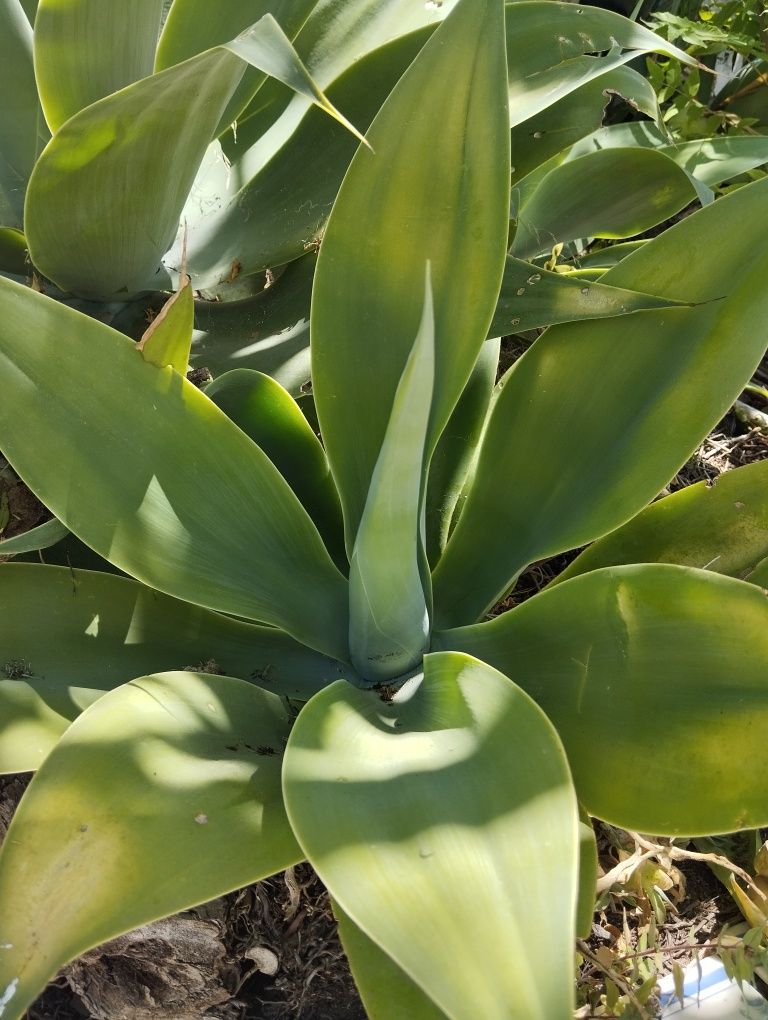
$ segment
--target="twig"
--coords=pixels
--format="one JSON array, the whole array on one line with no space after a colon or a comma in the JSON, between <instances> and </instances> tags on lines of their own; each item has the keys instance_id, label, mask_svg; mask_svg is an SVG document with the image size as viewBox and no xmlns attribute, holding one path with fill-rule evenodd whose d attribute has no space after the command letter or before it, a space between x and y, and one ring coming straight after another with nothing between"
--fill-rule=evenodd
<instances>
[{"instance_id":1,"label":"twig","mask_svg":"<svg viewBox=\"0 0 768 1020\"><path fill-rule=\"evenodd\" d=\"M627 997L637 1010L642 1020L650 1020L650 1016L640 1002L630 984L622 977L614 972L600 961L591 951L585 941L577 938L577 946L580 952L592 965L598 969L615 984Z\"/></svg>"}]
</instances>

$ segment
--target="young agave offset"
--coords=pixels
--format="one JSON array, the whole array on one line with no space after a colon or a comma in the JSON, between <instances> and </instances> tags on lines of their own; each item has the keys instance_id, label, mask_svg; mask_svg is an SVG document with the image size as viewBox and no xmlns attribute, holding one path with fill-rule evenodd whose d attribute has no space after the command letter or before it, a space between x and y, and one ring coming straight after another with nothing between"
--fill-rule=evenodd
<instances>
[{"instance_id":1,"label":"young agave offset","mask_svg":"<svg viewBox=\"0 0 768 1020\"><path fill-rule=\"evenodd\" d=\"M620 825L661 834L715 833L768 823L762 775L768 760L768 602L759 586L718 573L710 545L736 520L721 569L758 578L768 547L763 470L706 502L713 533L700 534L700 504L679 506L657 528L641 513L727 408L765 351L768 185L752 184L694 214L608 271L606 286L652 296L657 307L613 320L569 322L550 328L494 387L499 342L490 340L506 260L510 178L507 62L501 0L462 0L423 48L378 114L343 183L319 254L312 309L313 388L324 447L280 386L255 372L222 378L207 396L108 327L12 282L0 281L0 443L17 471L73 532L132 578L29 564L0 566L7 680L0 681L0 769L37 769L0 853L0 998L3 1020L16 1020L63 962L113 935L308 859L330 889L355 978L370 1017L568 1018L572 1007L573 939L581 884L580 921L591 908L595 853L578 808ZM533 561L609 534L570 568L572 577L490 621L478 622ZM527 311L549 276L535 271L503 299Z\"/></svg>"}]
</instances>

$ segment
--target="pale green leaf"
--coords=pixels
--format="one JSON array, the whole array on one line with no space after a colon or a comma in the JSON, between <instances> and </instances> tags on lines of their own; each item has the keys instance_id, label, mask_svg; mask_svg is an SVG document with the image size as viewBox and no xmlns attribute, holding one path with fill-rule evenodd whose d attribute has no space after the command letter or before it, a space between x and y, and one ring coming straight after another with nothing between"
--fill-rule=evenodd
<instances>
[{"instance_id":1,"label":"pale green leaf","mask_svg":"<svg viewBox=\"0 0 768 1020\"><path fill-rule=\"evenodd\" d=\"M84 109L67 121L46 149L35 167L27 202L25 225L33 263L62 289L101 299L167 286L160 262L176 236L180 214L214 131L247 66L255 66L312 95L325 111L346 123L316 86L272 16L266 15L236 39L144 79ZM194 116L182 115L194 96Z\"/></svg>"},{"instance_id":2,"label":"pale green leaf","mask_svg":"<svg viewBox=\"0 0 768 1020\"><path fill-rule=\"evenodd\" d=\"M446 1020L446 1016L420 989L387 954L382 951L344 912L335 902L333 907L343 948L347 956L357 989L365 1006L367 1017L371 1020L387 1020L392 1017L408 1018L408 1020Z\"/></svg>"},{"instance_id":3,"label":"pale green leaf","mask_svg":"<svg viewBox=\"0 0 768 1020\"><path fill-rule=\"evenodd\" d=\"M0 601L4 606L0 629L0 772L18 772L36 769L74 718L103 693L147 672L189 668L219 671L246 679L283 696L305 700L339 676L341 665L304 647L279 630L247 624L168 597L129 579L90 571L25 563L0 566Z\"/></svg>"},{"instance_id":4,"label":"pale green leaf","mask_svg":"<svg viewBox=\"0 0 768 1020\"><path fill-rule=\"evenodd\" d=\"M768 262L763 223L768 204L768 180L746 186L689 217L638 249L602 277L603 283L700 305L695 307L652 310L619 319L565 324L548 329L505 376L488 422L473 485L434 578L435 610L441 626L472 622L505 593L525 564L596 539L626 522L654 498L730 406L760 360L766 345L764 323L768 308L768 293L763 285Z\"/></svg>"},{"instance_id":5,"label":"pale green leaf","mask_svg":"<svg viewBox=\"0 0 768 1020\"><path fill-rule=\"evenodd\" d=\"M434 564L439 558L446 544L452 520L475 459L499 364L500 340L496 337L485 342L462 394L437 444L429 466L428 483L425 508L426 545L430 564ZM497 308L491 333L496 322L504 314L503 297ZM501 288L504 293L508 275L505 269L505 280Z\"/></svg>"},{"instance_id":6,"label":"pale green leaf","mask_svg":"<svg viewBox=\"0 0 768 1020\"><path fill-rule=\"evenodd\" d=\"M768 600L760 588L727 577L672 565L636 565L593 571L550 589L490 622L442 633L434 640L437 647L468 652L509 673L543 707L564 742L580 801L591 814L623 827L656 834L685 835L735 831L768 823L764 776L768 763Z\"/></svg>"},{"instance_id":7,"label":"pale green leaf","mask_svg":"<svg viewBox=\"0 0 768 1020\"><path fill-rule=\"evenodd\" d=\"M271 286L251 296L237 300L195 300L195 327L192 341L191 366L208 368L214 376L239 368L258 370L272 377L294 396L300 394L303 387L310 379L309 328L310 299L315 262L314 255L292 262ZM145 299L129 303L112 320L112 326L138 341L146 327L148 307L161 307L162 296L158 295L149 301Z\"/></svg>"},{"instance_id":8,"label":"pale green leaf","mask_svg":"<svg viewBox=\"0 0 768 1020\"><path fill-rule=\"evenodd\" d=\"M142 677L104 696L71 725L33 780L16 813L0 853L0 944L0 996L5 1020L17 1020L62 965L88 949L133 928L235 889L296 863L302 858L284 812L280 787L281 751L290 729L290 717L280 698L237 679L185 672Z\"/></svg>"},{"instance_id":9,"label":"pale green leaf","mask_svg":"<svg viewBox=\"0 0 768 1020\"><path fill-rule=\"evenodd\" d=\"M206 0L174 0L163 28L155 59L155 70L159 71L182 62L216 45L223 45L248 28L266 14L271 14L289 38L294 38L318 0L219 0L213 5ZM249 67L222 115L215 133L218 134L236 120L265 80L265 74L254 67Z\"/></svg>"},{"instance_id":10,"label":"pale green leaf","mask_svg":"<svg viewBox=\"0 0 768 1020\"><path fill-rule=\"evenodd\" d=\"M622 564L662 562L701 568L751 581L754 569L768 554L768 460L724 472L711 484L697 483L655 502L622 527L594 543L576 558L557 579L555 583L603 567Z\"/></svg>"},{"instance_id":11,"label":"pale green leaf","mask_svg":"<svg viewBox=\"0 0 768 1020\"><path fill-rule=\"evenodd\" d=\"M322 242L313 295L312 326L313 387L325 443L344 509L347 548L351 550L388 420L396 389L418 328L423 302L421 282L425 262L430 261L435 299L436 377L427 449L429 456L471 372L490 323L503 268L509 188L509 129L506 106L506 68L501 0L462 0L427 42L379 112L367 136L375 152L360 148L347 174ZM451 79L451 90L436 88L434 83Z\"/></svg>"},{"instance_id":12,"label":"pale green leaf","mask_svg":"<svg viewBox=\"0 0 768 1020\"><path fill-rule=\"evenodd\" d=\"M88 106L152 73L164 0L121 0L111 3L100 0L40 0L34 26L35 69L40 99L50 129L54 133L72 116Z\"/></svg>"},{"instance_id":13,"label":"pale green leaf","mask_svg":"<svg viewBox=\"0 0 768 1020\"><path fill-rule=\"evenodd\" d=\"M170 366L181 375L185 375L188 367L194 320L194 302L190 280L184 275L180 289L168 299L147 328L137 346L146 361L161 368Z\"/></svg>"},{"instance_id":14,"label":"pale green leaf","mask_svg":"<svg viewBox=\"0 0 768 1020\"><path fill-rule=\"evenodd\" d=\"M636 235L670 218L696 198L696 192L687 173L662 152L641 148L613 148L590 153L555 167L542 179L526 200L519 205L513 188L513 218L517 220L517 228L511 251L520 258L531 258L548 251L557 243L566 243L581 237L625 238ZM625 184L630 177L633 183L630 189Z\"/></svg>"},{"instance_id":15,"label":"pale green leaf","mask_svg":"<svg viewBox=\"0 0 768 1020\"><path fill-rule=\"evenodd\" d=\"M348 566L344 550L343 527L338 496L325 453L320 442L296 402L280 384L265 374L247 369L235 369L219 377L206 387L206 395L243 431L261 448L281 473L316 525L337 565L345 572Z\"/></svg>"},{"instance_id":16,"label":"pale green leaf","mask_svg":"<svg viewBox=\"0 0 768 1020\"><path fill-rule=\"evenodd\" d=\"M197 283L204 288L226 289L237 264L242 274L254 273L299 257L316 247L342 180L357 148L351 134L299 95L285 105L285 88L278 82L276 95L265 95L266 87L258 91L258 112L236 127L237 144L229 143L226 135L222 138L232 167L222 186L216 186L203 206L191 196L181 217L189 223L189 267ZM361 130L367 127L424 42L424 33L414 33L380 48L351 66L328 88L328 96ZM180 232L164 263L171 268L179 262L183 238Z\"/></svg>"},{"instance_id":17,"label":"pale green leaf","mask_svg":"<svg viewBox=\"0 0 768 1020\"><path fill-rule=\"evenodd\" d=\"M451 1018L466 1020L518 1017L554 1020L570 1016L573 992L571 980L578 849L577 808L561 744L547 719L514 683L481 662L460 654L427 655L424 676L412 679L388 704L376 692L356 690L342 680L315 697L301 712L290 737L282 773L287 810L300 844L341 909Z\"/></svg>"},{"instance_id":18,"label":"pale green leaf","mask_svg":"<svg viewBox=\"0 0 768 1020\"><path fill-rule=\"evenodd\" d=\"M590 281L568 274L552 272L509 255L506 260L502 286L488 336L502 336L559 323L590 319L608 318L646 309L670 307L677 303L671 300Z\"/></svg>"},{"instance_id":19,"label":"pale green leaf","mask_svg":"<svg viewBox=\"0 0 768 1020\"><path fill-rule=\"evenodd\" d=\"M588 83L646 52L662 53L688 64L696 63L691 57L642 26L610 11L569 3L543 2L511 3L507 8L510 118L513 127L532 117Z\"/></svg>"},{"instance_id":20,"label":"pale green leaf","mask_svg":"<svg viewBox=\"0 0 768 1020\"><path fill-rule=\"evenodd\" d=\"M0 384L5 394L0 411L4 453L27 484L64 524L97 552L128 573L169 594L214 609L280 626L310 646L345 659L347 644L347 583L333 564L312 521L270 459L202 393L172 370L146 363L131 341L108 327L15 283L0 279ZM88 372L88 385L83 385L84 365Z\"/></svg>"},{"instance_id":21,"label":"pale green leaf","mask_svg":"<svg viewBox=\"0 0 768 1020\"><path fill-rule=\"evenodd\" d=\"M26 276L30 268L27 261L27 245L25 236L20 230L10 227L0 227L0 272L20 277Z\"/></svg>"},{"instance_id":22,"label":"pale green leaf","mask_svg":"<svg viewBox=\"0 0 768 1020\"><path fill-rule=\"evenodd\" d=\"M0 105L0 224L11 227L21 227L27 182L46 134L38 99L33 64L33 32L20 0L0 0L0 94L2 98Z\"/></svg>"},{"instance_id":23,"label":"pale green leaf","mask_svg":"<svg viewBox=\"0 0 768 1020\"><path fill-rule=\"evenodd\" d=\"M520 180L537 167L569 145L599 129L602 124L603 115L612 95L621 95L634 107L653 118L658 117L658 106L655 93L649 80L630 67L624 65L614 68L589 82L527 120L515 125L512 130L513 182Z\"/></svg>"},{"instance_id":24,"label":"pale green leaf","mask_svg":"<svg viewBox=\"0 0 768 1020\"><path fill-rule=\"evenodd\" d=\"M585 939L591 935L595 908L597 879L598 875L598 861L597 844L590 816L582 809L579 818L579 873L576 924L576 931L578 936Z\"/></svg>"},{"instance_id":25,"label":"pale green leaf","mask_svg":"<svg viewBox=\"0 0 768 1020\"><path fill-rule=\"evenodd\" d=\"M430 268L427 264L422 320L394 397L391 414L373 474L350 561L349 589L350 601L350 659L363 677L383 682L416 667L429 643L430 609L429 573L425 566L423 505L428 431L435 381L435 322Z\"/></svg>"},{"instance_id":26,"label":"pale green leaf","mask_svg":"<svg viewBox=\"0 0 768 1020\"><path fill-rule=\"evenodd\" d=\"M21 534L8 538L0 538L0 558L48 548L58 542L69 533L67 528L57 519L53 518Z\"/></svg>"}]
</instances>

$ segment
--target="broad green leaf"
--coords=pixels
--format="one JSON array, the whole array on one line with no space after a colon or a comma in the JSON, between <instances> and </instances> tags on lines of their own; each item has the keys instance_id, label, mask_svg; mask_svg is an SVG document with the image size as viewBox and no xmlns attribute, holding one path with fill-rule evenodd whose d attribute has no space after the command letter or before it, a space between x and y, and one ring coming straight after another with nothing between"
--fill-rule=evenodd
<instances>
[{"instance_id":1,"label":"broad green leaf","mask_svg":"<svg viewBox=\"0 0 768 1020\"><path fill-rule=\"evenodd\" d=\"M189 268L199 287L225 289L237 266L243 275L274 267L316 248L342 180L357 148L353 136L298 95L285 106L285 89L281 86L271 106L262 88L258 95L259 113L237 127L237 145L227 145L227 154L232 166L222 187L214 188L204 206L190 198L181 217L189 224ZM367 127L424 42L425 33L414 33L373 52L346 70L328 90L329 98L360 128ZM178 264L183 239L181 232L164 262L170 267Z\"/></svg>"},{"instance_id":2,"label":"broad green leaf","mask_svg":"<svg viewBox=\"0 0 768 1020\"><path fill-rule=\"evenodd\" d=\"M533 117L516 125L512 130L513 182L519 180L569 145L599 129L602 125L603 115L612 95L621 95L635 108L653 118L658 117L658 105L655 92L649 80L630 67L625 65L617 67L582 86Z\"/></svg>"},{"instance_id":3,"label":"broad green leaf","mask_svg":"<svg viewBox=\"0 0 768 1020\"><path fill-rule=\"evenodd\" d=\"M0 566L0 600L4 607L0 627L0 773L36 770L73 719L104 693L144 673L188 668L205 669L236 675L283 696L305 700L339 676L340 664L300 645L279 630L243 623L167 597L128 578L61 567L17 563Z\"/></svg>"},{"instance_id":4,"label":"broad green leaf","mask_svg":"<svg viewBox=\"0 0 768 1020\"><path fill-rule=\"evenodd\" d=\"M701 482L687 487L654 503L620 528L591 545L556 579L555 583L602 567L634 563L671 563L700 568L751 581L751 575L758 563L768 556L768 461L751 464L723 473L711 485Z\"/></svg>"},{"instance_id":5,"label":"broad green leaf","mask_svg":"<svg viewBox=\"0 0 768 1020\"><path fill-rule=\"evenodd\" d=\"M67 528L57 519L53 518L21 534L8 538L0 538L0 557L9 556L48 548L62 539L69 533Z\"/></svg>"},{"instance_id":6,"label":"broad green leaf","mask_svg":"<svg viewBox=\"0 0 768 1020\"><path fill-rule=\"evenodd\" d=\"M270 375L295 397L310 377L309 330L310 297L315 265L315 257L309 256L292 263L272 286L250 299L232 302L196 302L192 357L193 365L210 367L215 374L244 366Z\"/></svg>"},{"instance_id":7,"label":"broad green leaf","mask_svg":"<svg viewBox=\"0 0 768 1020\"><path fill-rule=\"evenodd\" d=\"M259 446L281 473L316 525L336 563L343 571L348 567L344 550L343 526L339 501L326 456L321 444L296 402L280 384L265 374L247 369L235 369L221 376L206 387L206 395L243 431Z\"/></svg>"},{"instance_id":8,"label":"broad green leaf","mask_svg":"<svg viewBox=\"0 0 768 1020\"><path fill-rule=\"evenodd\" d=\"M236 141L222 135L233 170L226 188L218 191L201 222L199 209L185 208L184 217L190 225L190 269L202 287L224 285L235 262L247 274L300 256L320 236L345 171L355 152L351 137L311 109L301 96L288 100L279 85L268 81L259 91L250 115L237 122ZM410 0L362 0L354 5L336 0L321 0L296 40L296 47L319 85L328 89L330 98L359 128L365 128L440 20L452 9L453 3L430 6ZM644 50L670 47L659 37L607 12L590 10L589 18L601 20L601 33L588 36L581 16L570 16L568 3L556 5L563 34L562 53L550 43L552 3L525 3L506 6L506 29L510 47L517 47L517 37L528 32L521 52L510 49L509 90L515 115L531 127L531 116L544 116L543 128L548 134L555 117L543 115L549 104L570 100L570 93L584 89L585 98L593 79L606 83L625 70L620 63ZM617 61L588 56L576 67L574 54L588 52L594 43L609 50L614 36L631 49ZM538 94L529 114L519 98L541 74L557 79L558 87L549 94ZM569 125L581 116L577 101L564 116ZM173 269L181 243L180 237L165 263ZM532 154L527 140L519 158ZM512 135L516 162L519 136ZM646 112L650 96L638 100ZM630 91L625 82L619 91Z\"/></svg>"},{"instance_id":9,"label":"broad green leaf","mask_svg":"<svg viewBox=\"0 0 768 1020\"><path fill-rule=\"evenodd\" d=\"M290 729L290 717L280 698L237 679L183 672L142 677L104 696L73 723L34 778L20 804L0 852L0 944L0 995L4 1020L17 1020L63 964L102 942L141 925L248 884L298 862L302 857L285 815L280 788L281 749Z\"/></svg>"},{"instance_id":10,"label":"broad green leaf","mask_svg":"<svg viewBox=\"0 0 768 1020\"><path fill-rule=\"evenodd\" d=\"M64 290L100 300L168 286L165 274L158 273L159 261L176 234L181 209L218 118L243 72L243 62L221 47L138 82L86 108L65 123L40 157L31 179L25 213L25 224L32 260L39 270ZM194 116L182 115L194 98Z\"/></svg>"},{"instance_id":11,"label":"broad green leaf","mask_svg":"<svg viewBox=\"0 0 768 1020\"><path fill-rule=\"evenodd\" d=\"M185 375L188 367L194 321L194 302L191 284L188 276L183 273L180 289L168 299L149 325L137 345L145 361L161 368L171 366L178 374Z\"/></svg>"},{"instance_id":12,"label":"broad green leaf","mask_svg":"<svg viewBox=\"0 0 768 1020\"><path fill-rule=\"evenodd\" d=\"M768 180L744 187L692 215L643 246L603 276L602 282L698 306L648 311L621 319L565 324L548 329L504 377L487 426L472 489L434 577L435 608L440 627L472 622L507 591L519 571L530 562L586 543L617 528L646 506L666 484L732 403L766 350L764 320L768 310L768 293L763 285L768 259L762 223L768 206ZM587 397L598 379L599 396Z\"/></svg>"},{"instance_id":13,"label":"broad green leaf","mask_svg":"<svg viewBox=\"0 0 768 1020\"><path fill-rule=\"evenodd\" d=\"M315 260L313 255L290 264L272 285L250 297L232 301L200 300L195 301L195 328L192 341L191 364L197 368L207 367L215 375L239 368L255 369L271 376L295 397L310 380L309 327L310 299ZM138 300L127 305L110 323L126 335L138 340L146 327L148 310L161 307L162 296L158 295L149 300Z\"/></svg>"},{"instance_id":14,"label":"broad green leaf","mask_svg":"<svg viewBox=\"0 0 768 1020\"><path fill-rule=\"evenodd\" d=\"M576 143L570 152L561 154L561 158L576 158L590 152L625 146L643 146L657 149L708 187L714 187L729 179L768 162L768 143L764 135L748 135L738 136L724 135L669 144L655 126L647 122L634 122L609 126L598 130Z\"/></svg>"},{"instance_id":15,"label":"broad green leaf","mask_svg":"<svg viewBox=\"0 0 768 1020\"><path fill-rule=\"evenodd\" d=\"M612 268L629 255L646 244L646 239L634 241L624 242L594 249L581 256L573 263L577 269L598 269L602 271Z\"/></svg>"},{"instance_id":16,"label":"broad green leaf","mask_svg":"<svg viewBox=\"0 0 768 1020\"><path fill-rule=\"evenodd\" d=\"M16 227L22 227L24 199L28 180L44 138L33 65L33 38L31 26L19 0L0 0L0 94L2 98L0 105L0 224Z\"/></svg>"},{"instance_id":17,"label":"broad green leaf","mask_svg":"<svg viewBox=\"0 0 768 1020\"><path fill-rule=\"evenodd\" d=\"M311 79L274 19L268 14L234 40L134 84L82 110L64 124L38 161L29 187L25 223L33 263L60 287L87 297L103 299L167 285L159 263L176 236L180 213L218 121L247 66L254 66L307 93L328 112L340 117ZM193 98L194 116L182 115ZM169 179L168 167L175 168Z\"/></svg>"},{"instance_id":18,"label":"broad green leaf","mask_svg":"<svg viewBox=\"0 0 768 1020\"><path fill-rule=\"evenodd\" d=\"M271 14L287 36L293 38L318 0L219 0L214 6L205 0L174 0L165 23L157 48L155 70L159 71L182 62L216 45L223 45L257 21L265 14ZM244 109L265 80L265 76L255 68L248 68L222 115L215 133L218 134L232 123Z\"/></svg>"},{"instance_id":19,"label":"broad green leaf","mask_svg":"<svg viewBox=\"0 0 768 1020\"><path fill-rule=\"evenodd\" d=\"M513 127L534 116L586 84L646 52L662 53L688 64L696 64L692 58L651 31L615 13L594 7L552 2L519 2L507 6L510 119Z\"/></svg>"},{"instance_id":20,"label":"broad green leaf","mask_svg":"<svg viewBox=\"0 0 768 1020\"><path fill-rule=\"evenodd\" d=\"M565 243L581 237L600 237L623 238L638 234L670 218L696 198L696 192L687 173L663 153L649 149L616 148L597 151L557 166L546 175L527 200L518 209L513 189L513 218L517 220L517 228L511 251L518 257L531 258L548 251L557 243ZM625 186L628 179L632 179L632 188Z\"/></svg>"},{"instance_id":21,"label":"broad green leaf","mask_svg":"<svg viewBox=\"0 0 768 1020\"><path fill-rule=\"evenodd\" d=\"M439 558L446 544L452 520L475 459L483 426L486 418L499 364L500 339L488 339L481 347L480 354L462 394L437 444L429 466L425 513L426 547L430 564L434 564ZM495 322L501 309L497 306Z\"/></svg>"},{"instance_id":22,"label":"broad green leaf","mask_svg":"<svg viewBox=\"0 0 768 1020\"><path fill-rule=\"evenodd\" d=\"M766 557L757 564L748 577L749 582L762 587L768 590L768 557Z\"/></svg>"},{"instance_id":23,"label":"broad green leaf","mask_svg":"<svg viewBox=\"0 0 768 1020\"><path fill-rule=\"evenodd\" d=\"M325 442L344 508L347 549L352 547L402 371L416 334L423 303L421 281L425 262L431 261L435 302L436 376L427 452L429 456L471 372L488 329L503 269L509 187L509 129L505 98L506 68L501 0L462 0L429 40L379 112L367 135L375 152L360 148L347 174L332 213L318 259L312 309L312 361L314 393ZM433 83L451 79L451 90L435 88Z\"/></svg>"},{"instance_id":24,"label":"broad green leaf","mask_svg":"<svg viewBox=\"0 0 768 1020\"><path fill-rule=\"evenodd\" d=\"M21 277L26 275L29 269L27 258L27 245L25 236L20 230L9 227L0 227L0 272L7 273Z\"/></svg>"},{"instance_id":25,"label":"broad green leaf","mask_svg":"<svg viewBox=\"0 0 768 1020\"><path fill-rule=\"evenodd\" d=\"M552 721L564 743L580 801L590 813L625 828L670 835L728 832L767 824L768 816L764 777L768 762L768 672L768 598L754 585L699 570L668 565L638 565L594 571L546 591L492 621L437 635L435 647L464 651L508 672L538 703Z\"/></svg>"},{"instance_id":26,"label":"broad green leaf","mask_svg":"<svg viewBox=\"0 0 768 1020\"><path fill-rule=\"evenodd\" d=\"M668 299L583 280L570 274L565 275L545 269L509 255L506 260L502 286L488 336L500 336L559 323L590 319L608 318L646 309L669 307L677 303Z\"/></svg>"},{"instance_id":27,"label":"broad green leaf","mask_svg":"<svg viewBox=\"0 0 768 1020\"><path fill-rule=\"evenodd\" d=\"M312 699L298 717L287 746L282 779L287 811L300 844L342 911L451 1018L565 1018L571 1015L571 976L578 847L576 802L561 745L548 720L514 683L481 662L464 655L440 654L424 658L425 675L413 678L389 701L340 681Z\"/></svg>"},{"instance_id":28,"label":"broad green leaf","mask_svg":"<svg viewBox=\"0 0 768 1020\"><path fill-rule=\"evenodd\" d=\"M206 607L280 626L303 642L335 657L347 658L347 583L331 561L317 530L289 486L265 454L204 395L170 368L161 369L144 361L132 342L108 327L17 284L0 279L0 386L6 394L0 409L0 431L5 455L28 485L64 524L97 552L137 578L162 591ZM89 386L83 387L83 365L88 365Z\"/></svg>"},{"instance_id":29,"label":"broad green leaf","mask_svg":"<svg viewBox=\"0 0 768 1020\"><path fill-rule=\"evenodd\" d=\"M117 3L106 3L102 0L40 0L35 21L34 34L35 69L40 99L50 130L54 133L71 117L88 106L152 73L164 0L121 0Z\"/></svg>"},{"instance_id":30,"label":"broad green leaf","mask_svg":"<svg viewBox=\"0 0 768 1020\"><path fill-rule=\"evenodd\" d=\"M434 390L435 370L435 321L430 267L427 263L422 320L399 383L351 555L349 581L350 615L350 659L364 678L382 682L406 673L418 664L429 643L431 593L429 589L429 572L424 563L424 496L428 430Z\"/></svg>"},{"instance_id":31,"label":"broad green leaf","mask_svg":"<svg viewBox=\"0 0 768 1020\"><path fill-rule=\"evenodd\" d=\"M663 151L690 173L710 187L714 187L729 179L768 163L768 140L764 135L746 136L718 136L711 138L680 143L675 146L666 147Z\"/></svg>"},{"instance_id":32,"label":"broad green leaf","mask_svg":"<svg viewBox=\"0 0 768 1020\"><path fill-rule=\"evenodd\" d=\"M579 815L579 871L576 922L576 932L578 936L585 939L590 936L594 917L598 871L598 859L596 839L590 816L581 809Z\"/></svg>"},{"instance_id":33,"label":"broad green leaf","mask_svg":"<svg viewBox=\"0 0 768 1020\"><path fill-rule=\"evenodd\" d=\"M343 911L335 902L333 907L343 948L347 956L357 989L364 1004L368 1020L387 1020L392 1017L408 1018L408 1020L446 1020L446 1016L419 988L388 955L381 950Z\"/></svg>"},{"instance_id":34,"label":"broad green leaf","mask_svg":"<svg viewBox=\"0 0 768 1020\"><path fill-rule=\"evenodd\" d=\"M446 0L439 7L413 3L409 0L359 0L353 5L343 0L319 0L299 35L296 43L298 51L321 87L325 88L347 69L373 51L401 37L438 24L455 7L455 0Z\"/></svg>"}]
</instances>

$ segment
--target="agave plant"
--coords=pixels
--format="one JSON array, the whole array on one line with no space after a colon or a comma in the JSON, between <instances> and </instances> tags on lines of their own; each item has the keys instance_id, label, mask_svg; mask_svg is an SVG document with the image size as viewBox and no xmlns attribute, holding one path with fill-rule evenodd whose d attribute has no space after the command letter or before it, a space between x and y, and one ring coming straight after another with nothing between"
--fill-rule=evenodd
<instances>
[{"instance_id":1,"label":"agave plant","mask_svg":"<svg viewBox=\"0 0 768 1020\"><path fill-rule=\"evenodd\" d=\"M21 563L0 566L3 593L0 769L36 771L0 852L0 1006L4 1020L17 1019L60 966L99 941L308 859L329 888L354 975L370 1017L566 1018L572 1007L573 935L591 909L596 860L586 813L635 829L673 835L724 832L768 823L761 768L768 763L767 603L760 585L768 552L764 467L645 509L738 394L765 350L766 182L749 185L697 212L624 258L593 285L528 266L510 289L508 275L526 265L507 255L510 197L510 89L501 0L461 0L423 46L376 116L343 181L320 248L312 295L312 384L322 444L291 396L275 380L252 370L223 375L203 394L179 372L191 339L188 321L169 312L142 348L109 326L13 281L0 281L0 443L17 472L64 524L123 575ZM489 620L485 618L531 562L595 541L562 582ZM555 322L496 384L499 312L529 323ZM568 91L561 68L547 79L522 77L512 124ZM553 18L590 20L587 7L513 4L551 37ZM603 318L578 310L581 301L617 301ZM645 309L621 315L632 294Z\"/></svg>"},{"instance_id":2,"label":"agave plant","mask_svg":"<svg viewBox=\"0 0 768 1020\"><path fill-rule=\"evenodd\" d=\"M160 33L162 0L139 0L107 8L98 0L30 3L0 1L0 74L5 74L5 104L0 116L0 268L139 340L182 277L198 295L190 364L219 372L248 366L270 374L296 396L309 381L308 321L315 248L356 143L335 109L341 107L365 128L391 88L453 4L415 6L408 0L356 0L340 9L336 0L212 5L202 0L175 0ZM533 186L532 170L600 126L609 95L619 92L653 119L660 116L652 88L626 61L653 48L686 59L653 34L619 17L598 10L527 3L506 8L515 179ZM533 301L522 307L516 292L533 271L519 259L509 259L493 334L577 317L598 317L656 304L652 298L615 289L585 289L546 276ZM688 202L701 164L734 169L715 152L692 153L684 168L674 165L668 148L647 155L643 184L627 209L625 196L602 194L580 226L599 233L608 214L614 232L634 233ZM0 555L18 555L59 542L68 530L56 520L0 544ZM573 230L572 218L560 207L537 226L529 204L520 223L546 240ZM69 537L50 555L62 562L82 562L87 553ZM634 139L620 141L608 174L623 175ZM660 147L664 139L648 130L641 144ZM605 175L587 173L584 177L600 190ZM557 10L559 33L551 37L551 11ZM609 210L618 205L624 209L621 224ZM265 270L277 281L264 290Z\"/></svg>"}]
</instances>

